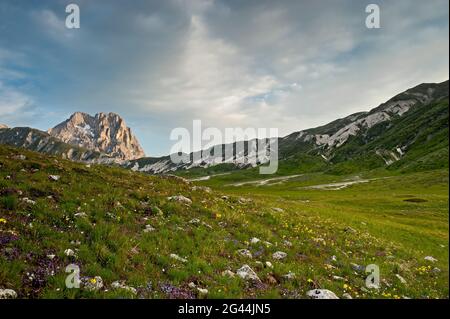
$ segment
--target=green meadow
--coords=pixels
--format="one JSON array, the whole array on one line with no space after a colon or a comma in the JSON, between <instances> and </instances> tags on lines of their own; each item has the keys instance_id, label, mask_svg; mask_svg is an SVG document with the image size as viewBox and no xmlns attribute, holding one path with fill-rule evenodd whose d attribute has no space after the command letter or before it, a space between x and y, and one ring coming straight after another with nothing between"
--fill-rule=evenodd
<instances>
[{"instance_id":1,"label":"green meadow","mask_svg":"<svg viewBox=\"0 0 450 319\"><path fill-rule=\"evenodd\" d=\"M306 292L316 288L329 289L341 298L448 298L448 246L449 242L448 169L403 173L379 169L360 173L335 175L330 173L285 171L275 176L257 175L253 170L212 172L208 180L190 182L177 176L151 176L119 168L70 162L58 158L0 145L0 289L14 289L20 298L307 298ZM71 264L79 266L82 285L79 289L66 287L66 267ZM377 265L381 273L378 288L366 288L367 265ZM259 280L248 280L239 276L237 271L244 265L250 266ZM89 282L94 286L101 279L102 285L90 290ZM285 253L282 258L275 257L277 252ZM124 284L120 288L113 284L118 281ZM202 176L194 172L189 178ZM185 196L187 201L172 196Z\"/></svg>"}]
</instances>

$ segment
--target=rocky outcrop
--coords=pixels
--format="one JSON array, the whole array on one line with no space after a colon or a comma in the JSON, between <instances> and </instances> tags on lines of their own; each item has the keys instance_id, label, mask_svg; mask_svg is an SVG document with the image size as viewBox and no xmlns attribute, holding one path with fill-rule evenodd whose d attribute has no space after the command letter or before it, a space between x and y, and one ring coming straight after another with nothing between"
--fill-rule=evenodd
<instances>
[{"instance_id":1,"label":"rocky outcrop","mask_svg":"<svg viewBox=\"0 0 450 319\"><path fill-rule=\"evenodd\" d=\"M48 130L49 134L66 143L106 154L112 157L123 160L129 160L136 159L146 156L136 137L132 134L131 130L120 116L114 113L99 113L94 116L80 112L76 112L67 120Z\"/></svg>"},{"instance_id":2,"label":"rocky outcrop","mask_svg":"<svg viewBox=\"0 0 450 319\"><path fill-rule=\"evenodd\" d=\"M65 143L45 132L27 127L17 127L15 128L0 129L0 144L4 144L16 147L21 147L29 150L62 157L62 158L77 161L104 163L109 163L115 161L105 154Z\"/></svg>"}]
</instances>

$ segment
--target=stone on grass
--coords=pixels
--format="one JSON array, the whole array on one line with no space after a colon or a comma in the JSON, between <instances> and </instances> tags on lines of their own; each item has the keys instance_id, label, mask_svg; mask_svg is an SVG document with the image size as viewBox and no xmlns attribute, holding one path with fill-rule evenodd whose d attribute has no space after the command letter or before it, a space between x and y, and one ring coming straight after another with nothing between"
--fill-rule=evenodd
<instances>
[{"instance_id":1,"label":"stone on grass","mask_svg":"<svg viewBox=\"0 0 450 319\"><path fill-rule=\"evenodd\" d=\"M237 251L238 253L239 254L244 257L246 257L252 259L252 257L253 257L251 252L247 249L241 249Z\"/></svg>"},{"instance_id":2,"label":"stone on grass","mask_svg":"<svg viewBox=\"0 0 450 319\"><path fill-rule=\"evenodd\" d=\"M258 282L261 282L260 278L257 275L251 268L251 267L245 264L239 269L236 272L239 277L246 280Z\"/></svg>"},{"instance_id":3,"label":"stone on grass","mask_svg":"<svg viewBox=\"0 0 450 319\"><path fill-rule=\"evenodd\" d=\"M280 213L284 212L284 210L280 208L276 207L273 207L272 210L276 212Z\"/></svg>"},{"instance_id":4,"label":"stone on grass","mask_svg":"<svg viewBox=\"0 0 450 319\"><path fill-rule=\"evenodd\" d=\"M402 284L406 284L407 283L405 279L401 276L399 274L395 274L395 275L399 280Z\"/></svg>"},{"instance_id":5,"label":"stone on grass","mask_svg":"<svg viewBox=\"0 0 450 319\"><path fill-rule=\"evenodd\" d=\"M266 267L271 268L273 268L273 264L269 261L266 261L265 263Z\"/></svg>"},{"instance_id":6,"label":"stone on grass","mask_svg":"<svg viewBox=\"0 0 450 319\"><path fill-rule=\"evenodd\" d=\"M50 175L48 176L49 180L54 181L58 181L60 178L60 176L58 175Z\"/></svg>"},{"instance_id":7,"label":"stone on grass","mask_svg":"<svg viewBox=\"0 0 450 319\"><path fill-rule=\"evenodd\" d=\"M280 251L276 251L278 252L273 253L272 258L276 260L280 260L285 258L287 257L287 253Z\"/></svg>"},{"instance_id":8,"label":"stone on grass","mask_svg":"<svg viewBox=\"0 0 450 319\"><path fill-rule=\"evenodd\" d=\"M292 280L296 278L296 276L294 272L293 274L290 270L289 273L285 275L283 275L283 278L288 280Z\"/></svg>"},{"instance_id":9,"label":"stone on grass","mask_svg":"<svg viewBox=\"0 0 450 319\"><path fill-rule=\"evenodd\" d=\"M66 249L64 252L65 255L69 257L71 257L75 256L75 252L71 249Z\"/></svg>"},{"instance_id":10,"label":"stone on grass","mask_svg":"<svg viewBox=\"0 0 450 319\"><path fill-rule=\"evenodd\" d=\"M167 198L168 200L173 201L174 201L190 205L191 203L192 205L192 200L182 195L175 195L177 196L172 196Z\"/></svg>"},{"instance_id":11,"label":"stone on grass","mask_svg":"<svg viewBox=\"0 0 450 319\"><path fill-rule=\"evenodd\" d=\"M15 299L17 298L17 294L14 290L10 289L0 289L0 299Z\"/></svg>"},{"instance_id":12,"label":"stone on grass","mask_svg":"<svg viewBox=\"0 0 450 319\"><path fill-rule=\"evenodd\" d=\"M347 299L353 299L351 295L348 293L344 293L342 296L342 298Z\"/></svg>"},{"instance_id":13,"label":"stone on grass","mask_svg":"<svg viewBox=\"0 0 450 319\"><path fill-rule=\"evenodd\" d=\"M336 295L336 294L329 290L325 289L315 289L307 292L307 296L311 298L312 299L339 299Z\"/></svg>"},{"instance_id":14,"label":"stone on grass","mask_svg":"<svg viewBox=\"0 0 450 319\"><path fill-rule=\"evenodd\" d=\"M176 254L173 253L171 254L170 255L171 258L181 262L186 263L188 260L179 256Z\"/></svg>"},{"instance_id":15,"label":"stone on grass","mask_svg":"<svg viewBox=\"0 0 450 319\"><path fill-rule=\"evenodd\" d=\"M144 233L152 232L156 230L155 229L153 226L149 225L145 225Z\"/></svg>"},{"instance_id":16,"label":"stone on grass","mask_svg":"<svg viewBox=\"0 0 450 319\"><path fill-rule=\"evenodd\" d=\"M226 270L222 272L222 276L226 277L230 277L231 278L235 277L235 273L229 270Z\"/></svg>"},{"instance_id":17,"label":"stone on grass","mask_svg":"<svg viewBox=\"0 0 450 319\"><path fill-rule=\"evenodd\" d=\"M438 260L431 256L428 256L424 257L424 260L432 262L434 262L438 261Z\"/></svg>"},{"instance_id":18,"label":"stone on grass","mask_svg":"<svg viewBox=\"0 0 450 319\"><path fill-rule=\"evenodd\" d=\"M192 282L188 283L188 287L192 289L198 288L197 287L197 286L194 282L190 281Z\"/></svg>"},{"instance_id":19,"label":"stone on grass","mask_svg":"<svg viewBox=\"0 0 450 319\"><path fill-rule=\"evenodd\" d=\"M26 197L21 199L23 200L22 201L26 203L26 204L35 205L36 203L36 202Z\"/></svg>"},{"instance_id":20,"label":"stone on grass","mask_svg":"<svg viewBox=\"0 0 450 319\"><path fill-rule=\"evenodd\" d=\"M261 241L259 240L261 239L254 237L253 237L250 241L251 244L256 244Z\"/></svg>"},{"instance_id":21,"label":"stone on grass","mask_svg":"<svg viewBox=\"0 0 450 319\"><path fill-rule=\"evenodd\" d=\"M135 295L136 293L137 295L137 290L133 287L126 285L125 281L114 281L111 285L112 289L122 289L127 291Z\"/></svg>"},{"instance_id":22,"label":"stone on grass","mask_svg":"<svg viewBox=\"0 0 450 319\"><path fill-rule=\"evenodd\" d=\"M208 289L200 288L198 287L197 289L200 294L203 295L207 295L208 293Z\"/></svg>"},{"instance_id":23,"label":"stone on grass","mask_svg":"<svg viewBox=\"0 0 450 319\"><path fill-rule=\"evenodd\" d=\"M332 278L337 281L345 281L345 278L339 276L333 275L333 277Z\"/></svg>"}]
</instances>

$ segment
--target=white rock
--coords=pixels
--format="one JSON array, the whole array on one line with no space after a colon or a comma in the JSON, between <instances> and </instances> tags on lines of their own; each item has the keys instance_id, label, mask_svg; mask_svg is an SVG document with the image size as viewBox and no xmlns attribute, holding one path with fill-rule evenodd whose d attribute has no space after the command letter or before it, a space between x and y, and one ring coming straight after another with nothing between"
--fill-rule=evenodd
<instances>
[{"instance_id":1,"label":"white rock","mask_svg":"<svg viewBox=\"0 0 450 319\"><path fill-rule=\"evenodd\" d=\"M441 269L437 267L434 267L432 270L433 273L437 273L441 272Z\"/></svg>"},{"instance_id":2,"label":"white rock","mask_svg":"<svg viewBox=\"0 0 450 319\"><path fill-rule=\"evenodd\" d=\"M155 231L155 228L150 225L146 225L144 231L146 233Z\"/></svg>"},{"instance_id":3,"label":"white rock","mask_svg":"<svg viewBox=\"0 0 450 319\"><path fill-rule=\"evenodd\" d=\"M188 285L188 287L192 289L196 288L196 284L194 282L190 282Z\"/></svg>"},{"instance_id":4,"label":"white rock","mask_svg":"<svg viewBox=\"0 0 450 319\"><path fill-rule=\"evenodd\" d=\"M345 299L353 299L351 295L349 293L345 293L341 296Z\"/></svg>"},{"instance_id":5,"label":"white rock","mask_svg":"<svg viewBox=\"0 0 450 319\"><path fill-rule=\"evenodd\" d=\"M15 299L17 298L17 294L14 290L10 289L0 289L0 299Z\"/></svg>"},{"instance_id":6,"label":"white rock","mask_svg":"<svg viewBox=\"0 0 450 319\"><path fill-rule=\"evenodd\" d=\"M292 280L296 278L296 276L294 272L293 274L290 270L289 273L285 275L283 275L283 279L284 278L288 280Z\"/></svg>"},{"instance_id":7,"label":"white rock","mask_svg":"<svg viewBox=\"0 0 450 319\"><path fill-rule=\"evenodd\" d=\"M71 249L66 249L64 252L65 255L69 257L74 256L75 256L75 252Z\"/></svg>"},{"instance_id":8,"label":"white rock","mask_svg":"<svg viewBox=\"0 0 450 319\"><path fill-rule=\"evenodd\" d=\"M208 294L208 289L200 288L198 287L197 289L200 294L204 295Z\"/></svg>"},{"instance_id":9,"label":"white rock","mask_svg":"<svg viewBox=\"0 0 450 319\"><path fill-rule=\"evenodd\" d=\"M247 280L260 282L261 281L257 275L251 268L251 267L247 265L243 265L240 269L237 270L237 275L241 278Z\"/></svg>"},{"instance_id":10,"label":"white rock","mask_svg":"<svg viewBox=\"0 0 450 319\"><path fill-rule=\"evenodd\" d=\"M226 277L230 277L231 278L235 277L235 273L229 270L226 270L222 272L222 276Z\"/></svg>"},{"instance_id":11,"label":"white rock","mask_svg":"<svg viewBox=\"0 0 450 319\"><path fill-rule=\"evenodd\" d=\"M276 260L280 260L285 258L287 257L287 253L279 251L278 251L274 253L273 252L272 258Z\"/></svg>"},{"instance_id":12,"label":"white rock","mask_svg":"<svg viewBox=\"0 0 450 319\"><path fill-rule=\"evenodd\" d=\"M171 258L184 263L188 262L188 260L179 256L176 254L172 254L174 253L170 254L170 256Z\"/></svg>"},{"instance_id":13,"label":"white rock","mask_svg":"<svg viewBox=\"0 0 450 319\"><path fill-rule=\"evenodd\" d=\"M336 295L336 294L329 290L325 289L315 289L307 292L307 296L311 298L312 299L339 299Z\"/></svg>"},{"instance_id":14,"label":"white rock","mask_svg":"<svg viewBox=\"0 0 450 319\"><path fill-rule=\"evenodd\" d=\"M273 264L269 261L266 261L265 264L268 268L273 268Z\"/></svg>"},{"instance_id":15,"label":"white rock","mask_svg":"<svg viewBox=\"0 0 450 319\"><path fill-rule=\"evenodd\" d=\"M335 280L340 281L345 281L345 278L339 276L333 275L333 277L331 277Z\"/></svg>"},{"instance_id":16,"label":"white rock","mask_svg":"<svg viewBox=\"0 0 450 319\"><path fill-rule=\"evenodd\" d=\"M192 224L199 224L200 222L200 220L198 218L194 218L190 220L189 223Z\"/></svg>"},{"instance_id":17,"label":"white rock","mask_svg":"<svg viewBox=\"0 0 450 319\"><path fill-rule=\"evenodd\" d=\"M52 181L58 181L60 178L60 176L58 175L49 175L49 179Z\"/></svg>"},{"instance_id":18,"label":"white rock","mask_svg":"<svg viewBox=\"0 0 450 319\"><path fill-rule=\"evenodd\" d=\"M429 262L434 262L438 261L438 260L431 256L427 256L423 258L425 259L423 260L431 261Z\"/></svg>"},{"instance_id":19,"label":"white rock","mask_svg":"<svg viewBox=\"0 0 450 319\"><path fill-rule=\"evenodd\" d=\"M399 274L395 274L395 275L399 280L402 284L406 284L407 283L405 279L401 276Z\"/></svg>"},{"instance_id":20,"label":"white rock","mask_svg":"<svg viewBox=\"0 0 450 319\"><path fill-rule=\"evenodd\" d=\"M187 204L189 205L192 204L192 200L182 195L176 195L178 196L173 196L166 198L171 201L175 201Z\"/></svg>"},{"instance_id":21,"label":"white rock","mask_svg":"<svg viewBox=\"0 0 450 319\"><path fill-rule=\"evenodd\" d=\"M23 200L22 201L26 203L31 205L35 205L36 203L36 202L26 197L21 199Z\"/></svg>"},{"instance_id":22,"label":"white rock","mask_svg":"<svg viewBox=\"0 0 450 319\"><path fill-rule=\"evenodd\" d=\"M272 209L273 211L281 213L285 211L284 210L280 208L277 207L273 207Z\"/></svg>"},{"instance_id":23,"label":"white rock","mask_svg":"<svg viewBox=\"0 0 450 319\"><path fill-rule=\"evenodd\" d=\"M111 285L112 288L115 289L123 289L127 291L132 293L133 294L137 294L137 290L133 287L129 286L125 284L125 281L114 281Z\"/></svg>"},{"instance_id":24,"label":"white rock","mask_svg":"<svg viewBox=\"0 0 450 319\"><path fill-rule=\"evenodd\" d=\"M293 245L290 241L286 240L284 240L283 243L286 247L292 247Z\"/></svg>"},{"instance_id":25,"label":"white rock","mask_svg":"<svg viewBox=\"0 0 450 319\"><path fill-rule=\"evenodd\" d=\"M256 244L261 241L259 240L261 239L259 239L255 237L253 237L250 241L251 244Z\"/></svg>"},{"instance_id":26,"label":"white rock","mask_svg":"<svg viewBox=\"0 0 450 319\"><path fill-rule=\"evenodd\" d=\"M49 254L48 253L47 258L51 260L55 258L56 257L55 254Z\"/></svg>"}]
</instances>

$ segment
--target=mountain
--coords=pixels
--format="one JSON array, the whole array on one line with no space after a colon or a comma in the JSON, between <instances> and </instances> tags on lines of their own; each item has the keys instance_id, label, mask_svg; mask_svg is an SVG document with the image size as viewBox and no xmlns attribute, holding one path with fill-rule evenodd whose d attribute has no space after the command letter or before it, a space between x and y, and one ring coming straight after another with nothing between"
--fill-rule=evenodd
<instances>
[{"instance_id":1,"label":"mountain","mask_svg":"<svg viewBox=\"0 0 450 319\"><path fill-rule=\"evenodd\" d=\"M402 166L429 168L445 166L448 160L448 99L449 81L439 83L424 83L399 94L368 112L355 113L322 126L293 133L278 139L279 149L280 169L285 166L309 169L329 170L337 172L382 167L398 168ZM208 168L217 164L217 159L211 156L212 148L204 151L208 156L202 161L194 161L194 153L189 154L190 163L173 164L168 156L157 158L143 158L125 162L125 166L134 170L152 173L159 173L196 168ZM228 170L246 167L253 167L266 161L247 156L248 152L236 154L235 145L232 145L234 156L223 159L220 169ZM265 154L265 150L257 150L261 154ZM231 145L221 145L222 149Z\"/></svg>"},{"instance_id":2,"label":"mountain","mask_svg":"<svg viewBox=\"0 0 450 319\"><path fill-rule=\"evenodd\" d=\"M381 167L406 170L421 170L448 167L448 99L449 81L439 83L424 83L403 92L367 112L358 112L319 127L298 131L278 139L279 159L279 174L310 171L325 171L337 173L348 173ZM114 163L133 170L155 174L161 174L171 172L193 172L200 175L213 171L217 173L254 167L267 162L267 147L260 149L253 147L253 152L247 151L255 140L244 142L244 151L236 152L236 143L219 145L223 154L221 159L214 155L214 147L201 151L205 155L202 160L198 152L186 154L190 160L186 163L174 164L169 155L157 158L146 157L136 138L119 115L112 113L101 113L91 116L85 113L76 112L67 120L51 129L47 133L29 128L0 129L0 143L18 146L55 155L61 155L68 159L110 164ZM225 149L232 149L227 155Z\"/></svg>"},{"instance_id":3,"label":"mountain","mask_svg":"<svg viewBox=\"0 0 450 319\"><path fill-rule=\"evenodd\" d=\"M92 151L100 152L121 160L128 160L140 158L146 156L136 137L132 134L131 130L120 116L114 113L99 113L94 116L80 112L76 112L67 120L48 130L49 135L57 138L65 143L88 149Z\"/></svg>"},{"instance_id":4,"label":"mountain","mask_svg":"<svg viewBox=\"0 0 450 319\"><path fill-rule=\"evenodd\" d=\"M111 158L105 154L65 143L43 131L26 127L18 127L14 128L0 128L0 144L4 144L16 147L20 147L30 150L48 154L60 156L65 159L76 161L99 162L110 162Z\"/></svg>"}]
</instances>

